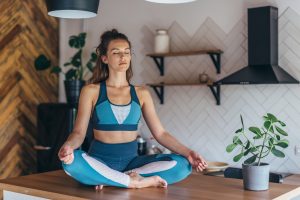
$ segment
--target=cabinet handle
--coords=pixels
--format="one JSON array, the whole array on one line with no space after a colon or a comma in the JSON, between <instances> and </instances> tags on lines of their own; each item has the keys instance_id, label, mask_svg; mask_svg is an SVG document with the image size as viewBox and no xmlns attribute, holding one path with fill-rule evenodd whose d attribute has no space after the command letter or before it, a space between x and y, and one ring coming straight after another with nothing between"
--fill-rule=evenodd
<instances>
[{"instance_id":1,"label":"cabinet handle","mask_svg":"<svg viewBox=\"0 0 300 200\"><path fill-rule=\"evenodd\" d=\"M48 146L35 145L34 144L34 149L37 150L49 150L52 148Z\"/></svg>"}]
</instances>

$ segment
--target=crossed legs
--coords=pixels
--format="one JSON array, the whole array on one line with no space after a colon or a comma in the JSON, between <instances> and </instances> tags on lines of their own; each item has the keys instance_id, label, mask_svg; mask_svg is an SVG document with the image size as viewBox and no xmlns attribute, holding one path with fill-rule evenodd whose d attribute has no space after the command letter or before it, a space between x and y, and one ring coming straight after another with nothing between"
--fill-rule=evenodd
<instances>
[{"instance_id":1,"label":"crossed legs","mask_svg":"<svg viewBox=\"0 0 300 200\"><path fill-rule=\"evenodd\" d=\"M106 165L105 162L100 159L96 159L88 155L84 152L80 150L74 150L74 161L70 164L63 164L63 168L67 174L83 184L90 185L100 186L100 185L121 187L130 188L138 188L154 186L159 187L165 187L169 184L175 183L184 179L191 173L191 166L185 158L179 155L173 154L163 154L144 156L137 156L131 161L123 172L118 171L111 168Z\"/></svg>"}]
</instances>

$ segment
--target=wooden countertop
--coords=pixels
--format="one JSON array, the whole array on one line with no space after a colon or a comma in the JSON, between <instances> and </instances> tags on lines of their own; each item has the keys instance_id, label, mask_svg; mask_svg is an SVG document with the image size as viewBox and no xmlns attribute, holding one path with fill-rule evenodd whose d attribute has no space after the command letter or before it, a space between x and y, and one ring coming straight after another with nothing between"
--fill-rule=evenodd
<instances>
[{"instance_id":1,"label":"wooden countertop","mask_svg":"<svg viewBox=\"0 0 300 200\"><path fill-rule=\"evenodd\" d=\"M242 180L193 174L183 181L177 184L169 185L167 189L157 188L131 189L126 189L111 187L105 187L101 192L96 192L93 187L84 186L75 181L64 173L62 170L44 173L3 180L0 180L0 190L4 190L52 199L98 199L109 200L113 199L128 200L136 200L145 199L149 200L166 199L178 200L201 199L208 199L212 200L217 199L228 199L232 200L249 199L255 199L259 200L264 199L274 199L278 200L282 199L286 200L294 196L300 195L300 189L299 185L293 185L270 183L270 189L266 191L256 192L243 190Z\"/></svg>"}]
</instances>

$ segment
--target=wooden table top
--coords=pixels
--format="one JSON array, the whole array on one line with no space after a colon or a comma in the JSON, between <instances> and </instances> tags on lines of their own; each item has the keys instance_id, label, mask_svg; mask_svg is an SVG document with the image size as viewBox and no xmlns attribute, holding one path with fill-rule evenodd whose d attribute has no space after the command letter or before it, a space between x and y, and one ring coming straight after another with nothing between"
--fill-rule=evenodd
<instances>
[{"instance_id":1,"label":"wooden table top","mask_svg":"<svg viewBox=\"0 0 300 200\"><path fill-rule=\"evenodd\" d=\"M159 188L126 189L111 187L104 187L102 191L96 192L93 187L84 186L75 181L64 173L62 170L44 173L3 180L0 180L0 190L4 190L52 199L98 199L109 200L113 199L128 200L137 200L144 199L149 200L166 199L179 200L208 199L212 200L217 199L228 199L232 200L249 199L259 200L264 199L274 199L278 200L282 199L286 200L293 196L300 195L300 187L296 185L270 183L270 189L266 191L255 192L244 190L242 180L193 174L192 174L186 179L179 183L169 185L167 189Z\"/></svg>"}]
</instances>

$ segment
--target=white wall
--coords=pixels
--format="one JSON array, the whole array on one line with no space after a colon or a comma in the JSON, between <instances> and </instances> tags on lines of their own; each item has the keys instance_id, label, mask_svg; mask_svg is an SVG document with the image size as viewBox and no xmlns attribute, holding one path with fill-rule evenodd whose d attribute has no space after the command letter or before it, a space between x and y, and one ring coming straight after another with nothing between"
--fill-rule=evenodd
<instances>
[{"instance_id":1,"label":"white wall","mask_svg":"<svg viewBox=\"0 0 300 200\"><path fill-rule=\"evenodd\" d=\"M82 20L61 20L60 33L60 49L61 63L65 62L72 53L67 45L68 37L81 31L87 32L88 38L86 49L93 50L98 44L100 35L103 31L115 28L127 35L132 42L134 52L133 63L135 77L133 83L142 84L159 80L180 81L196 81L197 75L204 70L212 77L216 79L221 78L216 76L212 63L208 56L198 56L171 58L166 59L166 77L159 77L159 72L151 59L145 56L146 53L151 53L153 49L153 39L155 30L159 28L168 29L172 40L172 50L190 50L208 47L215 47L224 50L222 58L222 77L246 65L247 51L247 36L245 15L248 7L267 5L273 5L279 8L280 18L279 49L281 65L299 80L300 76L300 47L300 24L300 2L293 0L274 0L270 1L258 0L201 0L191 3L175 5L156 4L140 0L101 0L98 16L92 19ZM273 171L295 172L300 174L300 157L294 156L294 146L300 143L299 123L300 119L300 90L299 85L288 86L284 85L270 85L252 86L222 86L221 106L216 106L215 101L208 88L190 87L169 87L165 89L165 105L160 105L155 93L151 90L159 116L166 129L182 142L205 156L207 160L215 160L228 162L232 165L240 166L241 162L233 163L232 158L233 154L227 154L224 149L230 142L234 131L240 127L239 114L243 113L247 125L261 125L261 116L268 112L274 113L287 123L287 129L290 134L291 147L286 151L287 155L285 159L270 158L266 161L271 162ZM141 130L145 136L149 137L149 131L143 122ZM60 88L60 101L64 100L63 92Z\"/></svg>"}]
</instances>

